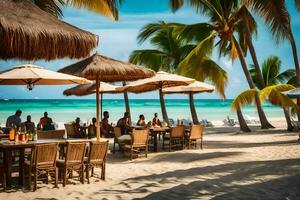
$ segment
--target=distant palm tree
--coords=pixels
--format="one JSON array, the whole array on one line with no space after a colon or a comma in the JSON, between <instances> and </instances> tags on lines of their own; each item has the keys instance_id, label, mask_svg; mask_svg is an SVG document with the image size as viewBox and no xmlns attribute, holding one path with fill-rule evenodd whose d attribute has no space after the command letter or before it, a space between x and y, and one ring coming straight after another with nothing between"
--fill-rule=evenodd
<instances>
[{"instance_id":1,"label":"distant palm tree","mask_svg":"<svg viewBox=\"0 0 300 200\"><path fill-rule=\"evenodd\" d=\"M61 7L66 6L71 6L79 8L85 8L89 10L108 17L117 20L118 18L118 13L117 4L121 4L122 0L30 0L35 4L41 9L55 16L56 17L62 17L63 13L61 9Z\"/></svg>"},{"instance_id":2,"label":"distant palm tree","mask_svg":"<svg viewBox=\"0 0 300 200\"><path fill-rule=\"evenodd\" d=\"M196 46L196 42L190 42L188 43L179 39L178 34L175 30L175 28L163 22L152 23L145 26L141 31L138 37L139 44L148 39L154 48L152 49L148 49L136 50L131 53L129 60L131 63L143 65L156 71L160 71L161 70L171 72L171 73L178 72L179 65L182 61ZM205 60L203 57L201 62L196 62L192 67L187 70L183 70L180 72L199 81L210 80L216 87L216 89L222 97L225 97L225 87L228 81L226 72L215 62L210 57L211 53L211 49L204 54ZM167 119L164 102L162 93L160 95L162 105L163 117ZM192 110L192 114L194 123L198 123L197 115ZM192 95L189 101L193 101ZM171 24L174 25L182 25L180 24Z\"/></svg>"},{"instance_id":3,"label":"distant palm tree","mask_svg":"<svg viewBox=\"0 0 300 200\"><path fill-rule=\"evenodd\" d=\"M294 87L286 83L292 82L295 78L296 74L294 69L289 69L281 72L281 60L276 56L269 56L262 64L262 72L264 80L264 84L259 81L256 70L252 64L250 71L251 75L255 85L260 90L260 96L263 101L265 101L267 97L271 103L277 105L282 106L287 123L288 131L293 129L291 122L289 113L287 108L291 106L295 108L295 106L290 99L281 93L282 92L293 89ZM259 92L255 90L248 90L243 92L237 96L232 105L233 108L237 108L237 105L240 106L247 104L253 103L254 95Z\"/></svg>"}]
</instances>

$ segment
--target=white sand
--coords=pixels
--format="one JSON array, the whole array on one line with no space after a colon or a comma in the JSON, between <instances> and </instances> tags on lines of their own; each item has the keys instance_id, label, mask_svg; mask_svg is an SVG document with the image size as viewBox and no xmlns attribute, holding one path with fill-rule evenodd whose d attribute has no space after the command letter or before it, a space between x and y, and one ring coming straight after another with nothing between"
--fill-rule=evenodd
<instances>
[{"instance_id":1,"label":"white sand","mask_svg":"<svg viewBox=\"0 0 300 200\"><path fill-rule=\"evenodd\" d=\"M299 199L300 195L300 144L297 133L288 133L282 129L259 131L248 134L224 133L213 134L209 133L204 136L204 150L188 150L169 152L150 153L149 158L140 158L130 161L121 154L109 154L107 166L107 180L103 181L96 177L92 179L92 183L83 185L75 180L64 188L59 183L59 189L53 188L52 184L47 185L40 183L36 192L29 192L21 189L11 193L0 192L0 199L8 200L27 199L137 199L241 199ZM100 171L96 170L97 175Z\"/></svg>"}]
</instances>

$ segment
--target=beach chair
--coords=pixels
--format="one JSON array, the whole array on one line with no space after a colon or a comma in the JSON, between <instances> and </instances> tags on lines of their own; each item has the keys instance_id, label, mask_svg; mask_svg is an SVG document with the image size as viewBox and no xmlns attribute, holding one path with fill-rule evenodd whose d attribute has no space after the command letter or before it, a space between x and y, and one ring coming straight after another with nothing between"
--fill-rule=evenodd
<instances>
[{"instance_id":1,"label":"beach chair","mask_svg":"<svg viewBox=\"0 0 300 200\"><path fill-rule=\"evenodd\" d=\"M44 177L46 180L47 185L48 183L48 179L49 175L54 175L55 179L55 187L57 187L58 173L56 165L56 161L58 146L58 144L54 143L50 143L52 144L39 144L34 146L33 149L32 153L32 157L30 161L26 160L24 164L24 168L26 173L28 173L29 180L29 188L31 191L32 185L32 176L33 178L34 186L33 191L36 191L37 187L37 181L39 177Z\"/></svg>"},{"instance_id":2,"label":"beach chair","mask_svg":"<svg viewBox=\"0 0 300 200\"><path fill-rule=\"evenodd\" d=\"M79 175L81 182L84 183L84 158L86 150L86 143L84 142L67 142L66 153L65 159L63 160L57 160L56 164L60 171L60 178L63 173L63 187L65 187L67 179L67 177L73 174L73 171L76 171Z\"/></svg>"},{"instance_id":3,"label":"beach chair","mask_svg":"<svg viewBox=\"0 0 300 200\"><path fill-rule=\"evenodd\" d=\"M237 122L233 119L231 119L228 115L227 118L223 120L223 125L226 126L231 126L231 127L236 125L237 124L239 123Z\"/></svg>"},{"instance_id":4,"label":"beach chair","mask_svg":"<svg viewBox=\"0 0 300 200\"><path fill-rule=\"evenodd\" d=\"M133 155L134 153L137 154L144 150L145 154L146 159L147 158L148 150L148 129L143 129L145 130L133 130L131 137L132 137L131 144L129 145L125 145L124 148L125 150L129 150L130 152L130 157L131 161L133 159Z\"/></svg>"},{"instance_id":5,"label":"beach chair","mask_svg":"<svg viewBox=\"0 0 300 200\"><path fill-rule=\"evenodd\" d=\"M104 142L90 142L90 148L89 153L87 159L86 157L84 163L85 165L86 177L89 185L90 181L89 180L89 172L92 171L91 177L92 176L93 176L94 171L94 167L100 166L101 170L101 179L104 180L105 180L105 167L107 154L108 148L108 141Z\"/></svg>"},{"instance_id":6,"label":"beach chair","mask_svg":"<svg viewBox=\"0 0 300 200\"><path fill-rule=\"evenodd\" d=\"M175 126L177 127L172 127L170 131L170 134L164 136L163 139L163 149L164 149L166 144L170 145L169 146L169 150L170 152L173 147L180 147L182 150L184 147L184 143L185 127L183 126ZM168 143L164 143L167 141L169 141Z\"/></svg>"},{"instance_id":7,"label":"beach chair","mask_svg":"<svg viewBox=\"0 0 300 200\"><path fill-rule=\"evenodd\" d=\"M67 134L68 139L69 138L73 138L77 137L73 124L64 124Z\"/></svg>"},{"instance_id":8,"label":"beach chair","mask_svg":"<svg viewBox=\"0 0 300 200\"><path fill-rule=\"evenodd\" d=\"M256 118L246 114L245 113L244 118L246 123L249 124L256 124L260 123L260 121L256 119Z\"/></svg>"},{"instance_id":9,"label":"beach chair","mask_svg":"<svg viewBox=\"0 0 300 200\"><path fill-rule=\"evenodd\" d=\"M211 123L213 122L211 122L206 119L202 119L200 123L201 124L205 126L206 127L213 127L215 126Z\"/></svg>"},{"instance_id":10,"label":"beach chair","mask_svg":"<svg viewBox=\"0 0 300 200\"><path fill-rule=\"evenodd\" d=\"M193 125L191 128L190 134L188 135L187 140L188 148L190 149L192 145L194 145L196 149L197 147L197 141L200 140L200 148L203 149L203 144L202 146L203 141L203 137L204 127L203 125Z\"/></svg>"}]
</instances>

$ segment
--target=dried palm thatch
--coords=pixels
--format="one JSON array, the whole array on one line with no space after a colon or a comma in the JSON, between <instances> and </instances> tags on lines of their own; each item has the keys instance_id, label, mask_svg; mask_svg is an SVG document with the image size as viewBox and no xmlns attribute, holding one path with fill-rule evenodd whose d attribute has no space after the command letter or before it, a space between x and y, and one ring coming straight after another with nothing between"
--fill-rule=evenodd
<instances>
[{"instance_id":1,"label":"dried palm thatch","mask_svg":"<svg viewBox=\"0 0 300 200\"><path fill-rule=\"evenodd\" d=\"M88 56L91 50L97 46L97 37L91 33L83 30L59 20L50 14L42 10L36 6L29 0L1 0L0 3L0 58L5 59L16 58L28 60L41 59L49 60L67 57L72 58L80 58Z\"/></svg>"},{"instance_id":2,"label":"dried palm thatch","mask_svg":"<svg viewBox=\"0 0 300 200\"><path fill-rule=\"evenodd\" d=\"M59 72L69 74L86 78L90 80L94 80L98 79L104 82L109 82L128 81L151 77L155 75L154 71L141 67L128 63L120 61L107 57L98 54L94 54L94 55L76 63L59 70Z\"/></svg>"}]
</instances>

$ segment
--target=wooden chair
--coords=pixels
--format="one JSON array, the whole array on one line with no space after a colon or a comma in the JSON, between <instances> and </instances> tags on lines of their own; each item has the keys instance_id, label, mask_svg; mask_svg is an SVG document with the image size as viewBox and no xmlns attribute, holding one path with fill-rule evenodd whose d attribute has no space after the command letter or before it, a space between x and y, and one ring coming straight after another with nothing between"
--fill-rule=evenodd
<instances>
[{"instance_id":1,"label":"wooden chair","mask_svg":"<svg viewBox=\"0 0 300 200\"><path fill-rule=\"evenodd\" d=\"M115 153L116 144L118 144L119 150L121 149L121 146L118 140L118 136L119 138L122 134L121 135L121 131L120 127L116 127L112 128L114 129L114 140L113 149L113 153Z\"/></svg>"},{"instance_id":2,"label":"wooden chair","mask_svg":"<svg viewBox=\"0 0 300 200\"><path fill-rule=\"evenodd\" d=\"M142 150L145 150L145 156L147 159L148 149L148 139L149 135L148 133L148 129L143 129L145 130L133 130L131 137L132 137L131 144L129 145L125 145L124 148L130 151L130 157L131 161L133 159L133 155L134 153L138 153Z\"/></svg>"},{"instance_id":3,"label":"wooden chair","mask_svg":"<svg viewBox=\"0 0 300 200\"><path fill-rule=\"evenodd\" d=\"M39 131L37 132L38 136L38 139L63 139L65 134L65 130L54 130L50 131Z\"/></svg>"},{"instance_id":4,"label":"wooden chair","mask_svg":"<svg viewBox=\"0 0 300 200\"><path fill-rule=\"evenodd\" d=\"M163 138L163 149L165 146L165 141L169 141L168 146L169 144L169 150L170 152L173 147L180 147L182 150L184 147L184 143L185 127L183 126L175 126L177 127L172 127L169 135L165 135Z\"/></svg>"},{"instance_id":5,"label":"wooden chair","mask_svg":"<svg viewBox=\"0 0 300 200\"><path fill-rule=\"evenodd\" d=\"M93 177L94 167L100 166L101 168L101 179L104 180L105 180L105 167L107 154L108 148L108 141L104 142L90 142L90 148L88 156L85 160L84 164L85 164L86 177L88 181L88 183L90 183L89 178L89 173L91 169L92 171L92 175Z\"/></svg>"},{"instance_id":6,"label":"wooden chair","mask_svg":"<svg viewBox=\"0 0 300 200\"><path fill-rule=\"evenodd\" d=\"M191 130L189 136L187 138L187 143L189 150L193 144L194 145L196 149L197 147L197 142L198 140L202 141L200 143L200 148L203 149L203 144L202 146L203 140L203 136L204 126L202 125L193 125L191 128Z\"/></svg>"},{"instance_id":7,"label":"wooden chair","mask_svg":"<svg viewBox=\"0 0 300 200\"><path fill-rule=\"evenodd\" d=\"M56 143L52 143L48 144L39 144L34 146L32 150L32 157L30 161L25 161L24 165L25 171L26 172L28 172L29 182L29 188L31 191L32 183L32 177L33 175L34 187L33 191L37 190L37 179L45 174L46 178L46 182L48 185L48 179L49 175L54 174L55 180L55 187L57 187L57 182L58 176L56 164L56 160L58 148L58 144Z\"/></svg>"},{"instance_id":8,"label":"wooden chair","mask_svg":"<svg viewBox=\"0 0 300 200\"><path fill-rule=\"evenodd\" d=\"M77 137L73 124L64 124L67 134L67 137L70 138L76 138Z\"/></svg>"},{"instance_id":9,"label":"wooden chair","mask_svg":"<svg viewBox=\"0 0 300 200\"><path fill-rule=\"evenodd\" d=\"M63 187L65 187L68 175L71 177L74 171L78 172L81 182L84 183L84 159L86 148L86 143L82 142L67 142L66 153L65 159L63 160L57 160L56 164L60 171L60 178L61 176L61 172L63 172Z\"/></svg>"}]
</instances>

